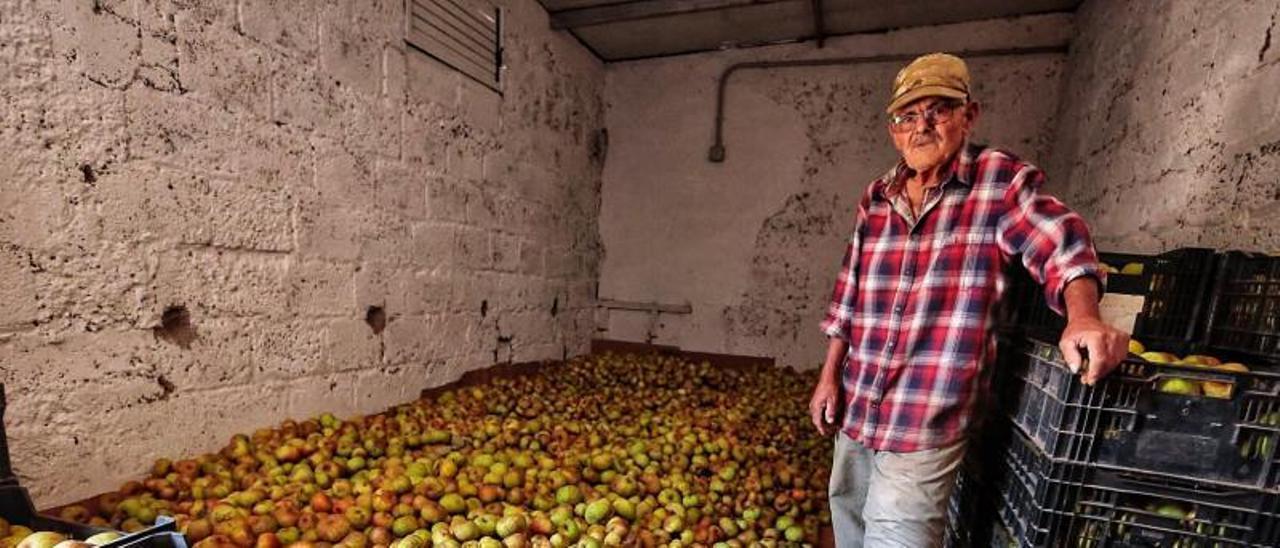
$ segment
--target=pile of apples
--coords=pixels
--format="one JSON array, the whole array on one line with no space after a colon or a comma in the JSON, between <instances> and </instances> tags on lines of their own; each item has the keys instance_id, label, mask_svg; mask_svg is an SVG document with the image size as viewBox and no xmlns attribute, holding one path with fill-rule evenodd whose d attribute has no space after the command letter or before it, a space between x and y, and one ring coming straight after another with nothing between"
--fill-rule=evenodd
<instances>
[{"instance_id":1,"label":"pile of apples","mask_svg":"<svg viewBox=\"0 0 1280 548\"><path fill-rule=\"evenodd\" d=\"M815 544L819 529L830 520L825 497L832 447L809 423L805 407L817 373L769 367L730 369L664 355L602 354L544 366L535 372L442 391L377 415L339 419L329 414L233 437L219 452L174 460L158 459L149 476L61 512L63 517L130 531L147 526L159 515L173 515L189 541L203 547L416 548L423 546L533 547L596 546L763 546Z\"/></svg>"}]
</instances>

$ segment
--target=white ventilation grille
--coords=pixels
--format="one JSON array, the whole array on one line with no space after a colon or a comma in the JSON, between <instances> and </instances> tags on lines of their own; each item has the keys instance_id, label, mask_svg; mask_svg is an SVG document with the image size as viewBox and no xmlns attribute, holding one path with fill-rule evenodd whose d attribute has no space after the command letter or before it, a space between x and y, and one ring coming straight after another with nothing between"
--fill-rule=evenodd
<instances>
[{"instance_id":1,"label":"white ventilation grille","mask_svg":"<svg viewBox=\"0 0 1280 548\"><path fill-rule=\"evenodd\" d=\"M408 17L406 28L406 41L412 46L461 72L465 75L500 93L502 61L500 9L483 0L406 0Z\"/></svg>"}]
</instances>

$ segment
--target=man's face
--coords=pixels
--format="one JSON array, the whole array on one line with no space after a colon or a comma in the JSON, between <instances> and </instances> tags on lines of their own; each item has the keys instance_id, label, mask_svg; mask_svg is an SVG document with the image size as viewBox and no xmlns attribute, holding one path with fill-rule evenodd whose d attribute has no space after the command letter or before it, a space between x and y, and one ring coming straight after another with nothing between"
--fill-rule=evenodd
<instances>
[{"instance_id":1,"label":"man's face","mask_svg":"<svg viewBox=\"0 0 1280 548\"><path fill-rule=\"evenodd\" d=\"M952 157L959 149L971 131L978 115L978 103L938 97L927 97L911 103L894 112L889 125L889 131L895 146L910 168L918 172L935 168Z\"/></svg>"}]
</instances>

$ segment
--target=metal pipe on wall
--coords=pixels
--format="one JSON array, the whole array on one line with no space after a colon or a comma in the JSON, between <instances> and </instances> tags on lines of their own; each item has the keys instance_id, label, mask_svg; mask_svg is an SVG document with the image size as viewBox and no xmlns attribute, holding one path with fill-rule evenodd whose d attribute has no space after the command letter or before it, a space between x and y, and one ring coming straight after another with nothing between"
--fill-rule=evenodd
<instances>
[{"instance_id":1,"label":"metal pipe on wall","mask_svg":"<svg viewBox=\"0 0 1280 548\"><path fill-rule=\"evenodd\" d=\"M730 76L740 70L864 64L874 63L908 61L929 52L919 53L864 56L840 57L775 61L760 61L735 63L726 68L721 75L718 83L713 145L709 149L708 159L714 163L724 162L726 152L723 142L723 132L726 89ZM1007 48L957 51L953 53L965 59L987 57L1047 54L1066 54L1067 45L1059 46L1042 46L1022 48Z\"/></svg>"}]
</instances>

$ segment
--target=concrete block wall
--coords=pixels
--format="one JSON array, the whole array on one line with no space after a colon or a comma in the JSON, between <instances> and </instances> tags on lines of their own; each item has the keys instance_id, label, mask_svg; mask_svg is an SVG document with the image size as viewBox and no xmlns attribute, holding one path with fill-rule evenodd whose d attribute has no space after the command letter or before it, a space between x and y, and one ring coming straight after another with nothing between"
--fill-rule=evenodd
<instances>
[{"instance_id":1,"label":"concrete block wall","mask_svg":"<svg viewBox=\"0 0 1280 548\"><path fill-rule=\"evenodd\" d=\"M780 363L808 368L820 364L827 341L818 330L853 222L854 207L868 184L891 167L897 157L884 124L890 84L902 62L735 73L727 92L724 163L709 163L717 78L734 62L1066 45L1072 33L1071 15L1045 15L922 28L830 39L822 50L803 43L613 64L606 67L610 156L605 169L600 231L607 251L601 270L600 299L692 305L692 315L663 314L653 323L647 312L603 310L599 318L602 338L676 345L689 350L775 357ZM977 139L1009 149L1041 165L1051 153L1054 121L1067 56L1052 53L971 59L976 98L986 106ZM1050 190L1056 189L1057 174L1050 172Z\"/></svg>"},{"instance_id":2,"label":"concrete block wall","mask_svg":"<svg viewBox=\"0 0 1280 548\"><path fill-rule=\"evenodd\" d=\"M152 459L216 449L232 434L330 410L341 415L376 412L489 363L566 357L589 349L600 248L597 224L603 156L603 66L571 37L550 30L546 13L534 0L504 0L507 64L504 94L500 96L404 44L404 1L292 1L64 0L9 2L0 11L0 299L0 377L8 392L7 424L15 468L41 506L64 503L111 488L147 469Z\"/></svg>"},{"instance_id":3,"label":"concrete block wall","mask_svg":"<svg viewBox=\"0 0 1280 548\"><path fill-rule=\"evenodd\" d=\"M1183 246L1234 248L1280 253L1280 76L1280 2L1264 0L1129 2L1086 0L1077 13L1078 34L1072 41L1067 81L1053 161L1054 171L1068 183L1064 198L1092 221L1100 249L1152 253Z\"/></svg>"}]
</instances>

